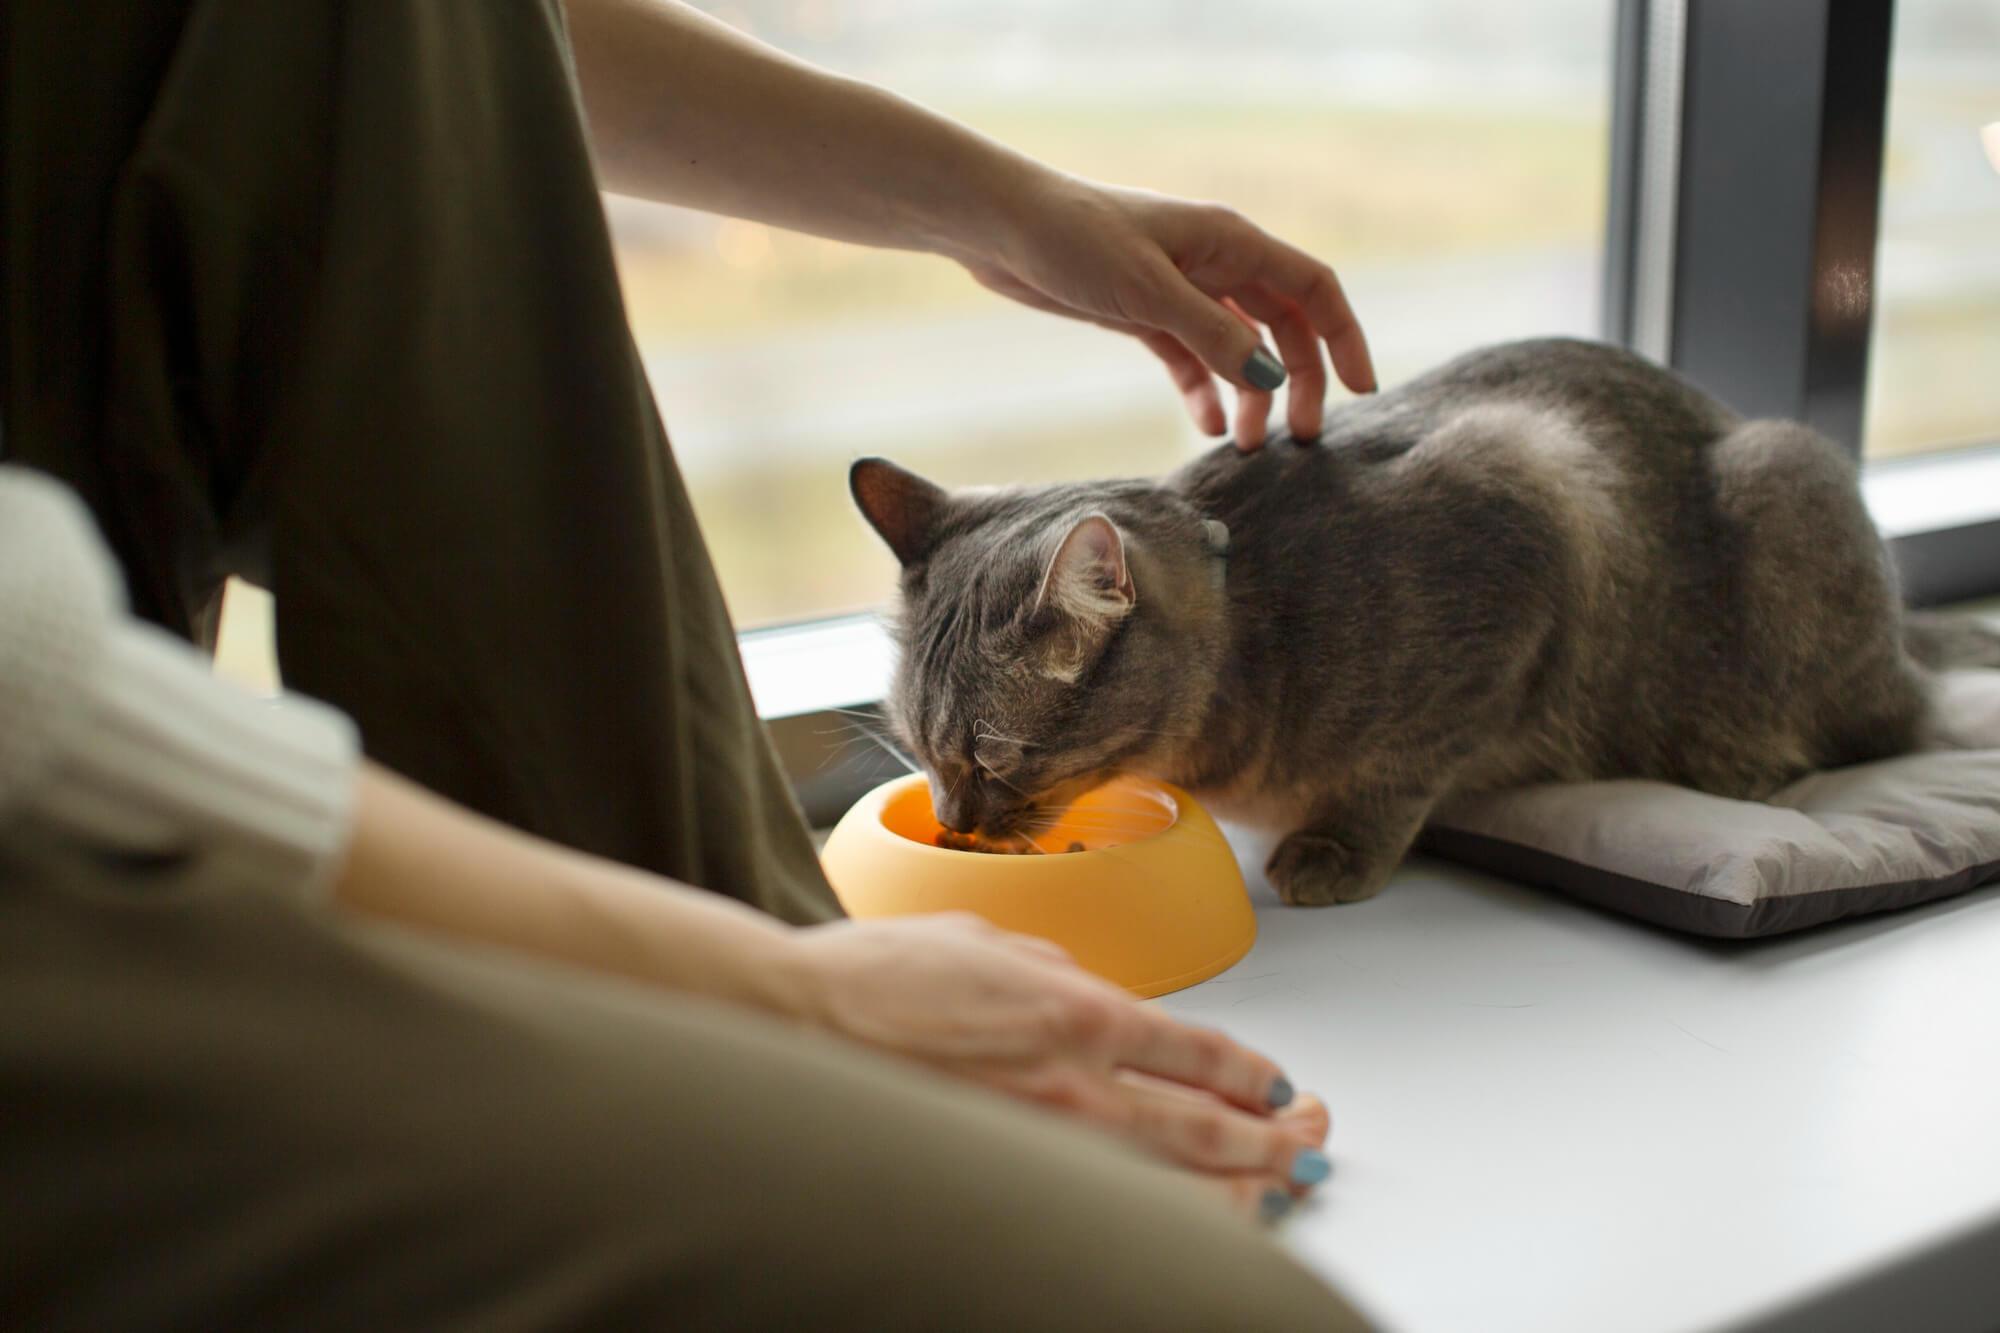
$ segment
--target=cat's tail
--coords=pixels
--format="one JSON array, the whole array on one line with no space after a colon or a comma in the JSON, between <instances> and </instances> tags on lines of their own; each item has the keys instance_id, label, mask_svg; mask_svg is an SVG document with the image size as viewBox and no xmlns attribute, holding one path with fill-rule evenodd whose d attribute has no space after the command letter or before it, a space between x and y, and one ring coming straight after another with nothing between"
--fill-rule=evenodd
<instances>
[{"instance_id":1,"label":"cat's tail","mask_svg":"<svg viewBox=\"0 0 2000 1333\"><path fill-rule=\"evenodd\" d=\"M1906 652L1921 666L1933 670L1961 667L2000 667L2000 628L1966 616L1906 611L1903 624L1903 639Z\"/></svg>"}]
</instances>

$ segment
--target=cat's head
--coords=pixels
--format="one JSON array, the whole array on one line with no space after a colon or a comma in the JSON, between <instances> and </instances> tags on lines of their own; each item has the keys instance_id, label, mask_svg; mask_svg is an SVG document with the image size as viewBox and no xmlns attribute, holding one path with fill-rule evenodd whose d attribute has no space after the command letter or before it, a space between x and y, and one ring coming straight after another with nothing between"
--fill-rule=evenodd
<instances>
[{"instance_id":1,"label":"cat's head","mask_svg":"<svg viewBox=\"0 0 2000 1333\"><path fill-rule=\"evenodd\" d=\"M859 509L902 564L898 662L888 705L889 721L929 777L935 811L947 828L999 838L1039 832L1081 794L1124 768L1166 775L1167 757L1186 750L1213 691L1223 633L1216 532L1175 495L1151 483L1100 483L951 493L882 459L863 459L850 472L850 486Z\"/></svg>"}]
</instances>

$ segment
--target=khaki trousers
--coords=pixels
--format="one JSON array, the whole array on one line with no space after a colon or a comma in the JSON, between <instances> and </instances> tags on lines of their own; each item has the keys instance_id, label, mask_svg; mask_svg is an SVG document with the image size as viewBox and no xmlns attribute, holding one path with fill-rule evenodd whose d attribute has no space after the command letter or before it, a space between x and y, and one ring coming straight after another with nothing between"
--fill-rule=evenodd
<instances>
[{"instance_id":1,"label":"khaki trousers","mask_svg":"<svg viewBox=\"0 0 2000 1333\"><path fill-rule=\"evenodd\" d=\"M1187 1180L1083 1129L861 1052L716 1007L334 918L278 897L133 875L16 868L0 870L0 1320L9 1329L305 1329L1188 1330L1344 1329L1360 1326L1335 1295Z\"/></svg>"}]
</instances>

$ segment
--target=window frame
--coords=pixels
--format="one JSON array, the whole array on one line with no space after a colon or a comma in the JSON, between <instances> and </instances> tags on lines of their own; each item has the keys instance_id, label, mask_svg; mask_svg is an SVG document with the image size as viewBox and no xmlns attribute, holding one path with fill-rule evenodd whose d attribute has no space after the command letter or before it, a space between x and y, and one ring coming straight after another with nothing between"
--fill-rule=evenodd
<instances>
[{"instance_id":1,"label":"window frame","mask_svg":"<svg viewBox=\"0 0 2000 1333\"><path fill-rule=\"evenodd\" d=\"M1603 334L1681 372L1742 413L1803 419L1862 458L1863 414L1876 292L1875 266L1892 42L1893 0L1619 0L1615 53L1612 200L1608 209ZM2000 440L1972 441L1935 455L1862 462L1862 489L1886 534L1910 605L1931 605L2000 594L2000 487L1986 488L1984 503L1966 505L1966 477L1988 474Z\"/></svg>"},{"instance_id":2,"label":"window frame","mask_svg":"<svg viewBox=\"0 0 2000 1333\"><path fill-rule=\"evenodd\" d=\"M1803 419L1859 457L1871 335L1894 0L1615 0L1610 155L1602 288L1603 336L1680 371L1741 412ZM738 636L754 696L805 813L814 824L829 823L870 787L907 767L866 735L882 735L881 708L892 654L888 631L871 616L849 616L748 631ZM1863 464L1862 489L1886 534L1910 604L1928 605L2000 594L2000 485L1968 488L1968 478L2000 476L2000 439L1938 454Z\"/></svg>"}]
</instances>

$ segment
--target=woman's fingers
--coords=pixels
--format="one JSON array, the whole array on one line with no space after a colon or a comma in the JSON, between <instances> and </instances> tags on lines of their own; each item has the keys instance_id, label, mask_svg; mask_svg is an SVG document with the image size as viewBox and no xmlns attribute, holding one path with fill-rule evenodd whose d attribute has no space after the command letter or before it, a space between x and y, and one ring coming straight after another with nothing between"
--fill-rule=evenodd
<instances>
[{"instance_id":1,"label":"woman's fingers","mask_svg":"<svg viewBox=\"0 0 2000 1333\"><path fill-rule=\"evenodd\" d=\"M1248 453L1264 444L1274 389L1288 384L1286 427L1297 440L1315 440L1321 430L1328 379L1320 341L1325 338L1344 383L1360 392L1374 389L1374 374L1365 341L1330 270L1250 227L1255 242L1269 251L1184 272L1162 254L1132 285L1128 311L1120 316L1079 307L1002 269L969 264L975 278L990 289L1030 307L1134 335L1162 361L1199 430L1217 436L1230 424L1238 447ZM1239 391L1233 413L1225 411L1215 381L1219 375ZM1269 328L1276 356L1265 345L1263 329Z\"/></svg>"},{"instance_id":2,"label":"woman's fingers","mask_svg":"<svg viewBox=\"0 0 2000 1333\"><path fill-rule=\"evenodd\" d=\"M1197 209L1192 215L1201 225L1181 238L1189 281L1197 289L1217 299L1231 297L1247 305L1260 295L1300 309L1317 339L1323 340L1343 383L1355 393L1374 392L1377 383L1366 339L1333 269L1228 210Z\"/></svg>"},{"instance_id":3,"label":"woman's fingers","mask_svg":"<svg viewBox=\"0 0 2000 1333\"><path fill-rule=\"evenodd\" d=\"M1214 378L1208 367L1174 336L1162 331L1134 327L1130 331L1161 360L1182 397L1198 429L1211 436L1221 435L1226 428L1225 414Z\"/></svg>"},{"instance_id":4,"label":"woman's fingers","mask_svg":"<svg viewBox=\"0 0 2000 1333\"><path fill-rule=\"evenodd\" d=\"M1254 324L1246 323L1216 295L1204 292L1162 255L1146 272L1135 293L1134 320L1172 335L1211 370L1242 390L1271 390L1283 383L1283 365L1264 348Z\"/></svg>"},{"instance_id":5,"label":"woman's fingers","mask_svg":"<svg viewBox=\"0 0 2000 1333\"><path fill-rule=\"evenodd\" d=\"M1206 1174L1261 1176L1271 1187L1308 1188L1326 1177L1329 1162L1309 1135L1310 1125L1273 1116L1251 1114L1206 1095L1140 1075L1124 1073L1115 1080L1125 1105L1128 1133L1162 1157Z\"/></svg>"},{"instance_id":6,"label":"woman's fingers","mask_svg":"<svg viewBox=\"0 0 2000 1333\"><path fill-rule=\"evenodd\" d=\"M1318 337L1324 340L1342 382L1354 393L1373 393L1378 385L1365 336L1333 269L1277 239L1266 236L1267 247L1254 281L1275 297L1300 308Z\"/></svg>"},{"instance_id":7,"label":"woman's fingers","mask_svg":"<svg viewBox=\"0 0 2000 1333\"><path fill-rule=\"evenodd\" d=\"M1262 386L1239 390L1235 408L1233 438L1238 450L1247 454L1261 449L1267 435L1272 393ZM1259 336L1261 349L1261 329L1256 318L1232 297L1223 296L1219 303L1244 326Z\"/></svg>"},{"instance_id":8,"label":"woman's fingers","mask_svg":"<svg viewBox=\"0 0 2000 1333\"><path fill-rule=\"evenodd\" d=\"M1270 328L1288 375L1287 427L1294 439L1306 442L1317 440L1323 423L1324 405L1328 382L1325 362L1317 335L1301 307L1260 287L1250 289L1231 299L1231 303Z\"/></svg>"},{"instance_id":9,"label":"woman's fingers","mask_svg":"<svg viewBox=\"0 0 2000 1333\"><path fill-rule=\"evenodd\" d=\"M1182 1024L1157 1007L1131 1004L1120 1013L1120 1021L1107 1035L1112 1064L1211 1094L1253 1112L1265 1112L1288 1104L1294 1097L1293 1087L1273 1062L1215 1030Z\"/></svg>"},{"instance_id":10,"label":"woman's fingers","mask_svg":"<svg viewBox=\"0 0 2000 1333\"><path fill-rule=\"evenodd\" d=\"M1273 397L1272 393L1260 390L1240 390L1236 398L1232 436L1239 452L1254 453L1264 445L1268 432L1268 423Z\"/></svg>"},{"instance_id":11,"label":"woman's fingers","mask_svg":"<svg viewBox=\"0 0 2000 1333\"><path fill-rule=\"evenodd\" d=\"M1076 965L1073 956L1062 946L1043 937L1018 933L1007 933L1003 938L1006 945L1045 960L1072 966Z\"/></svg>"},{"instance_id":12,"label":"woman's fingers","mask_svg":"<svg viewBox=\"0 0 2000 1333\"><path fill-rule=\"evenodd\" d=\"M1267 1176L1212 1176L1207 1183L1220 1194L1231 1209L1244 1217L1269 1225L1275 1224L1291 1212L1297 1200L1293 1191L1273 1183Z\"/></svg>"},{"instance_id":13,"label":"woman's fingers","mask_svg":"<svg viewBox=\"0 0 2000 1333\"><path fill-rule=\"evenodd\" d=\"M1309 1143L1320 1146L1326 1142L1332 1127L1331 1113L1323 1101L1314 1094L1300 1094L1294 1101L1277 1112L1276 1118L1291 1127Z\"/></svg>"},{"instance_id":14,"label":"woman's fingers","mask_svg":"<svg viewBox=\"0 0 2000 1333\"><path fill-rule=\"evenodd\" d=\"M1373 392L1377 382L1366 340L1334 270L1225 207L1052 177L1052 191L1038 212L1044 223L1006 253L965 261L980 282L1027 305L1135 333L1163 360L1201 430L1219 434L1226 414L1210 374L1240 391L1233 417L1239 447L1253 451L1264 439L1271 394L1290 380L1286 422L1296 438L1316 439L1322 423L1327 378L1321 343L1343 383L1356 393ZM1231 306L1251 309L1261 327L1237 320ZM1264 327L1277 347L1275 355L1264 343Z\"/></svg>"},{"instance_id":15,"label":"woman's fingers","mask_svg":"<svg viewBox=\"0 0 2000 1333\"><path fill-rule=\"evenodd\" d=\"M1325 363L1318 340L1299 307L1287 305L1270 318L1270 324L1289 376L1287 424L1291 437L1303 443L1316 442L1322 428L1328 383Z\"/></svg>"}]
</instances>

